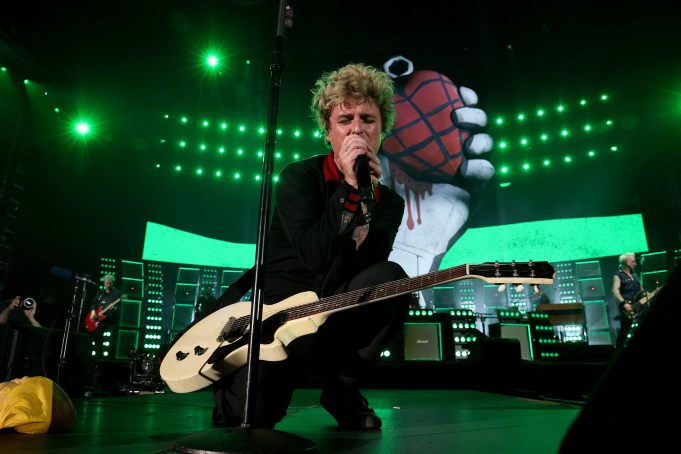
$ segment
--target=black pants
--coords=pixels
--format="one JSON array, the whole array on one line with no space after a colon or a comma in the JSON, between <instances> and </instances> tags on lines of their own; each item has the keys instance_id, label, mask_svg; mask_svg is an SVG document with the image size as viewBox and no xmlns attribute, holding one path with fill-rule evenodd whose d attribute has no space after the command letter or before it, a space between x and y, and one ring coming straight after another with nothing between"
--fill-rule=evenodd
<instances>
[{"instance_id":1,"label":"black pants","mask_svg":"<svg viewBox=\"0 0 681 454\"><path fill-rule=\"evenodd\" d=\"M257 385L250 384L253 413L249 415L249 422L255 426L272 427L285 416L296 385L307 374L318 374L328 381L342 381L346 383L358 384L370 367L376 363L382 350L402 327L408 310L411 294L393 298L338 312L329 316L314 335L304 336L291 342L288 347L289 358L283 361L260 361L257 368ZM215 404L213 416L215 421L222 420L231 425L237 425L244 420L245 392L247 385L247 366L229 375L213 386ZM408 277L397 263L385 261L376 264L358 274L346 285L339 289L337 293L355 290Z\"/></svg>"}]
</instances>

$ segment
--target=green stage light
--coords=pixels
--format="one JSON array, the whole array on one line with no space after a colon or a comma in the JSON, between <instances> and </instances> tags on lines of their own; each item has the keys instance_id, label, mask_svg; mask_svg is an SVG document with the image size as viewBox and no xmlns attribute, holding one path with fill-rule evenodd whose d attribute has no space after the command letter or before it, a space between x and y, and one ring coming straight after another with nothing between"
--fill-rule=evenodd
<instances>
[{"instance_id":1,"label":"green stage light","mask_svg":"<svg viewBox=\"0 0 681 454\"><path fill-rule=\"evenodd\" d=\"M83 136L88 134L89 133L91 129L88 123L84 122L80 122L76 124L76 130L79 134Z\"/></svg>"},{"instance_id":2,"label":"green stage light","mask_svg":"<svg viewBox=\"0 0 681 454\"><path fill-rule=\"evenodd\" d=\"M214 68L218 66L219 62L219 61L218 57L212 54L206 58L206 62L209 67Z\"/></svg>"}]
</instances>

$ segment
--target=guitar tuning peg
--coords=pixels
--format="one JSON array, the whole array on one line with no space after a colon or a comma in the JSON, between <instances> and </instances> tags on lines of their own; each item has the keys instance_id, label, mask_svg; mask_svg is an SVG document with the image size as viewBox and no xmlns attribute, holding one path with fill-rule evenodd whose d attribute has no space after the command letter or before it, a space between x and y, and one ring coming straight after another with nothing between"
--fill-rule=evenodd
<instances>
[{"instance_id":1,"label":"guitar tuning peg","mask_svg":"<svg viewBox=\"0 0 681 454\"><path fill-rule=\"evenodd\" d=\"M504 292L506 289L506 285L504 284L500 284L498 288L498 292Z\"/></svg>"},{"instance_id":2,"label":"guitar tuning peg","mask_svg":"<svg viewBox=\"0 0 681 454\"><path fill-rule=\"evenodd\" d=\"M524 290L524 286L521 284L520 284L516 286L515 291L518 293L522 292Z\"/></svg>"}]
</instances>

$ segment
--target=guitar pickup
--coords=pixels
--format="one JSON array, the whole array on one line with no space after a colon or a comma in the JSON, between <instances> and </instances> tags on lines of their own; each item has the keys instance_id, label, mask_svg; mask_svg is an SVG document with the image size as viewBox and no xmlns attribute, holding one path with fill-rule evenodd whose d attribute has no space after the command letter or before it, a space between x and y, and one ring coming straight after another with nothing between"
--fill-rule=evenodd
<instances>
[{"instance_id":1,"label":"guitar pickup","mask_svg":"<svg viewBox=\"0 0 681 454\"><path fill-rule=\"evenodd\" d=\"M190 353L185 353L181 351L178 351L176 354L176 358L178 361L182 361L183 360L190 355L188 354Z\"/></svg>"},{"instance_id":2,"label":"guitar pickup","mask_svg":"<svg viewBox=\"0 0 681 454\"><path fill-rule=\"evenodd\" d=\"M199 356L203 355L207 350L208 352L208 348L204 348L199 346L196 346L194 349L194 354L198 356Z\"/></svg>"}]
</instances>

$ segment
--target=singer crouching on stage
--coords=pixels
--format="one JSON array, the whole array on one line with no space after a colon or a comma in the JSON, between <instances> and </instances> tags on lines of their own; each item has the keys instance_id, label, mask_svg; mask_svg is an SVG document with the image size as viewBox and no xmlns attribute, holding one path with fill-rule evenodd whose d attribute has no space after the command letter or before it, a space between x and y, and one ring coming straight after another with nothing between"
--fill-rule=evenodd
<instances>
[{"instance_id":1,"label":"singer crouching on stage","mask_svg":"<svg viewBox=\"0 0 681 454\"><path fill-rule=\"evenodd\" d=\"M351 64L323 75L315 84L311 108L319 127L324 133L330 152L287 165L282 171L275 187L274 210L269 232L264 271L263 300L265 305L277 303L300 292L313 291L321 298L397 280L408 277L401 266L388 260L403 215L405 203L401 196L379 182L381 170L377 154L383 138L389 133L395 119L393 82L385 72L364 64ZM408 294L331 314L313 335L300 336L287 347L288 358L282 361L259 361L258 368L255 411L251 426L272 428L285 417L295 386L308 378L318 380L322 387L320 403L335 419L340 430L376 430L382 426L381 419L360 392L362 380L389 342L402 327L412 296ZM238 425L243 421L247 365L215 384L213 422L230 426Z\"/></svg>"}]
</instances>

